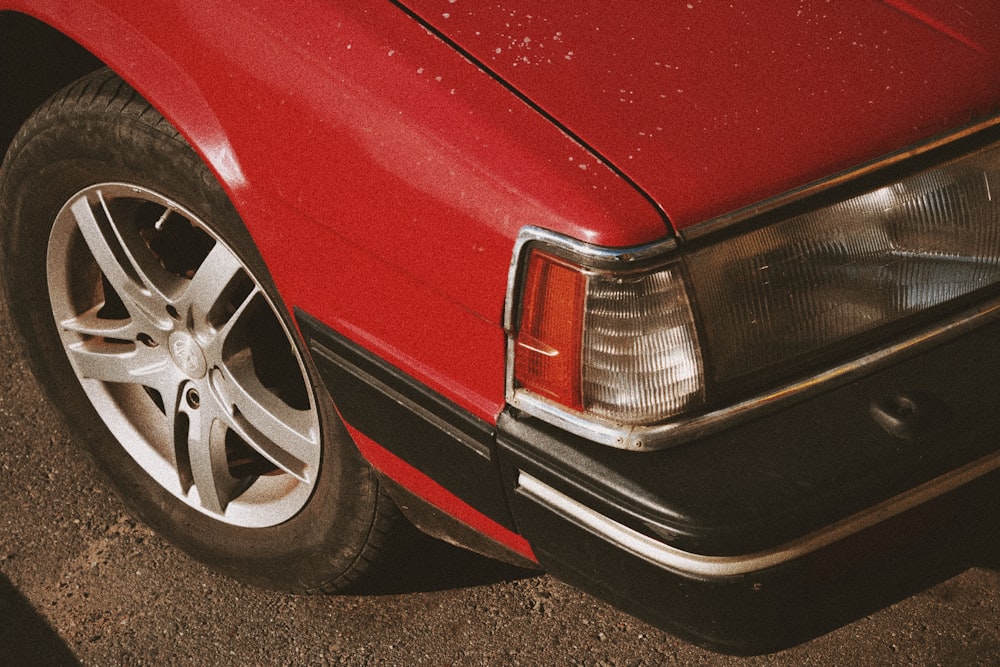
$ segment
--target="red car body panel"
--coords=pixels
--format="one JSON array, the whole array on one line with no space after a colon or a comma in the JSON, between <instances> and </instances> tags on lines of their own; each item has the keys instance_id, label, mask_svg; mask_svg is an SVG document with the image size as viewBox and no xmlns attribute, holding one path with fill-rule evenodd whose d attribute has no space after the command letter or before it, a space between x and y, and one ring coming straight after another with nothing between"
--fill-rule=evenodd
<instances>
[{"instance_id":1,"label":"red car body panel","mask_svg":"<svg viewBox=\"0 0 1000 667\"><path fill-rule=\"evenodd\" d=\"M103 2L5 2L0 9L22 10L61 30L115 69L174 123L216 171L248 225L289 305L301 307L481 418L494 421L504 402L504 336L501 327L507 270L516 234L523 225L535 224L603 245L627 246L661 239L668 231L660 213L638 192L576 142L393 5L383 1L254 6L227 0L191 4L166 21L170 9L114 0Z\"/></svg>"},{"instance_id":2,"label":"red car body panel","mask_svg":"<svg viewBox=\"0 0 1000 667\"><path fill-rule=\"evenodd\" d=\"M637 0L607 4L596 0L541 4L525 0L497 3L407 0L409 6L618 167L661 205L678 230L760 201L997 112L1000 91L1000 4L990 0L960 3L891 1L763 3L660 2Z\"/></svg>"}]
</instances>

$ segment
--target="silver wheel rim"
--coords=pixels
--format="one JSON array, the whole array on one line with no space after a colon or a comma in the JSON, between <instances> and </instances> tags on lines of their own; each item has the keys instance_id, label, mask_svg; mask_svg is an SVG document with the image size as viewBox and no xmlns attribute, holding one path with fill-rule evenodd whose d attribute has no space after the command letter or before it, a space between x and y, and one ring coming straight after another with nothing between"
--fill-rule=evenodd
<instances>
[{"instance_id":1,"label":"silver wheel rim","mask_svg":"<svg viewBox=\"0 0 1000 667\"><path fill-rule=\"evenodd\" d=\"M92 186L72 197L60 210L50 235L47 257L48 287L53 314L66 354L83 390L118 442L154 481L190 507L228 524L251 528L273 526L299 513L310 497L320 461L320 427L315 398L301 358L282 319L252 272L216 234L194 214L156 192L133 185L109 183Z\"/></svg>"}]
</instances>

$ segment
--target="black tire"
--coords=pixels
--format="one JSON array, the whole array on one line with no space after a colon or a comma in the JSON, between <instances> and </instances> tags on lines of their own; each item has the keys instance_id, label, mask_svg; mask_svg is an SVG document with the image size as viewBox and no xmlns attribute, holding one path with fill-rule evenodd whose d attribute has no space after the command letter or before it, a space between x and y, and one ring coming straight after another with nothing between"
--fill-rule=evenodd
<instances>
[{"instance_id":1,"label":"black tire","mask_svg":"<svg viewBox=\"0 0 1000 667\"><path fill-rule=\"evenodd\" d=\"M35 373L80 443L84 443L128 506L150 526L196 558L236 578L259 585L298 592L334 592L356 581L382 553L399 513L353 445L337 417L250 236L217 181L177 131L139 95L110 71L101 70L76 82L45 104L24 125L5 157L0 178L0 214L3 279L12 315ZM279 437L285 415L288 419L291 445ZM197 276L224 276L216 289Z\"/></svg>"}]
</instances>

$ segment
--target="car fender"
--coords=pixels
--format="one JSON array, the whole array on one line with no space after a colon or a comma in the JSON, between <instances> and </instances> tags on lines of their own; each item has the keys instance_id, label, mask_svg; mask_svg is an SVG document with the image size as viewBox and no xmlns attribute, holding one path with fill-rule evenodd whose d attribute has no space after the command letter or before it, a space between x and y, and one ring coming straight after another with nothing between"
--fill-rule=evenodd
<instances>
[{"instance_id":1,"label":"car fender","mask_svg":"<svg viewBox=\"0 0 1000 667\"><path fill-rule=\"evenodd\" d=\"M480 417L494 421L503 404L504 335L501 329L507 270L518 231L530 223L601 245L629 246L656 240L670 234L663 213L613 169L521 98L389 2L297 3L294 8L250 5L226 0L185 4L182 11L114 0L19 2L0 3L0 7L34 16L76 41L127 80L173 123L210 165L242 215L289 305L303 309Z\"/></svg>"}]
</instances>

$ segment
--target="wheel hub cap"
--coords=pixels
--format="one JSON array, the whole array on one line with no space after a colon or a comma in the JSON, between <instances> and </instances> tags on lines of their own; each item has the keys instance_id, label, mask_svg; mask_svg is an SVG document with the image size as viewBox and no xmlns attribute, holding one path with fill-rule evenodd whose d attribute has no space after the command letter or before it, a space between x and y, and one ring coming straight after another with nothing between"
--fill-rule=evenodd
<instances>
[{"instance_id":1,"label":"wheel hub cap","mask_svg":"<svg viewBox=\"0 0 1000 667\"><path fill-rule=\"evenodd\" d=\"M169 348L171 357L176 365L191 379L202 379L206 374L208 369L205 356L199 345L191 335L185 332L174 332L169 339Z\"/></svg>"}]
</instances>

